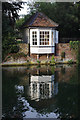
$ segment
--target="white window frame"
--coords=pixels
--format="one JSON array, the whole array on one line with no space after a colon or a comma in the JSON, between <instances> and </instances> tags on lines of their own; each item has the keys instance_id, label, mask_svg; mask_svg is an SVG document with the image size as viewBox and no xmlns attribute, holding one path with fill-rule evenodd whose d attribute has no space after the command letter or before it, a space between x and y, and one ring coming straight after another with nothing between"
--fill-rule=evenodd
<instances>
[{"instance_id":1,"label":"white window frame","mask_svg":"<svg viewBox=\"0 0 80 120\"><path fill-rule=\"evenodd\" d=\"M39 35L39 42L40 46L49 46L50 44L50 31L48 30L40 30ZM43 33L48 32L49 32L49 39L48 37L49 41L49 44L45 44L47 45L43 44L45 45L40 44L40 32L45 32ZM44 37L43 38L44 40ZM41 40L41 42L42 42L42 41ZM44 44L44 41L43 42ZM48 42L48 41L47 40L47 42Z\"/></svg>"},{"instance_id":2,"label":"white window frame","mask_svg":"<svg viewBox=\"0 0 80 120\"><path fill-rule=\"evenodd\" d=\"M59 43L58 38L59 31L56 30L56 44L58 44Z\"/></svg>"},{"instance_id":3,"label":"white window frame","mask_svg":"<svg viewBox=\"0 0 80 120\"><path fill-rule=\"evenodd\" d=\"M50 29L44 30L46 29L41 30L41 28L39 33L40 34L40 32L49 32L49 45L40 45L40 35L39 36L39 45L42 46L51 46L51 30Z\"/></svg>"},{"instance_id":4,"label":"white window frame","mask_svg":"<svg viewBox=\"0 0 80 120\"><path fill-rule=\"evenodd\" d=\"M38 46L39 44L38 45L39 41L39 30L37 29L30 29L30 45L33 46ZM37 32L37 45L33 45L33 44L32 31L33 32Z\"/></svg>"},{"instance_id":5,"label":"white window frame","mask_svg":"<svg viewBox=\"0 0 80 120\"><path fill-rule=\"evenodd\" d=\"M56 35L56 30L52 30L53 35L52 38L53 36L52 41L52 46L55 46L56 37L55 39Z\"/></svg>"},{"instance_id":6,"label":"white window frame","mask_svg":"<svg viewBox=\"0 0 80 120\"><path fill-rule=\"evenodd\" d=\"M30 45L33 46L43 46L41 47L48 46L54 46L51 44L52 38L51 39L52 31L53 30L48 29L30 29ZM48 31L49 33L49 45L40 45L40 33L41 31L45 31L43 32ZM36 31L37 33L37 45L33 45L33 44L32 41L33 43L32 38L32 32L33 32Z\"/></svg>"}]
</instances>

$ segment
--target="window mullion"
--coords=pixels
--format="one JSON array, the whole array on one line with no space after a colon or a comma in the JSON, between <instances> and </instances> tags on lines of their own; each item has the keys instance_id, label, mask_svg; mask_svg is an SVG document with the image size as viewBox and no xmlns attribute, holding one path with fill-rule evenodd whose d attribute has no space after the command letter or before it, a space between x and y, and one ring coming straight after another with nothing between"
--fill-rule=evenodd
<instances>
[{"instance_id":1,"label":"window mullion","mask_svg":"<svg viewBox=\"0 0 80 120\"><path fill-rule=\"evenodd\" d=\"M51 36L52 34L50 29L49 34L49 45L51 45Z\"/></svg>"},{"instance_id":2,"label":"window mullion","mask_svg":"<svg viewBox=\"0 0 80 120\"><path fill-rule=\"evenodd\" d=\"M39 29L37 31L37 44L39 47L40 43L39 45L40 40L40 36Z\"/></svg>"},{"instance_id":3,"label":"window mullion","mask_svg":"<svg viewBox=\"0 0 80 120\"><path fill-rule=\"evenodd\" d=\"M30 45L32 45L32 30L30 30Z\"/></svg>"}]
</instances>

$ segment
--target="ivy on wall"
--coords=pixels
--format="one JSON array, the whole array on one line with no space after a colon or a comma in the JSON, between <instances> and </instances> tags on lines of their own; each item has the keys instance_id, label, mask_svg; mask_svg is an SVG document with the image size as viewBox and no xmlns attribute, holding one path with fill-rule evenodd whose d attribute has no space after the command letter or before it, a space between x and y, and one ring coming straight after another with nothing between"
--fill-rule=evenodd
<instances>
[{"instance_id":1,"label":"ivy on wall","mask_svg":"<svg viewBox=\"0 0 80 120\"><path fill-rule=\"evenodd\" d=\"M70 41L69 44L70 44L70 48L73 49L76 53L77 63L80 64L80 41Z\"/></svg>"}]
</instances>

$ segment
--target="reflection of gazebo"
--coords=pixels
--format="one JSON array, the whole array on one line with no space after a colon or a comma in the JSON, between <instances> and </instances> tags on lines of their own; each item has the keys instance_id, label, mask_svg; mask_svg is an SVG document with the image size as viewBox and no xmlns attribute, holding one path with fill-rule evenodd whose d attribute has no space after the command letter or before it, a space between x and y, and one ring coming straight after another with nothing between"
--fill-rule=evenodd
<instances>
[{"instance_id":1,"label":"reflection of gazebo","mask_svg":"<svg viewBox=\"0 0 80 120\"><path fill-rule=\"evenodd\" d=\"M33 76L32 74L31 79L30 88L30 92L31 100L39 101L41 99L47 99L53 97L51 96L58 93L58 84L56 84L58 83L54 84L54 75L48 76L49 75L45 76L44 75L42 76Z\"/></svg>"}]
</instances>

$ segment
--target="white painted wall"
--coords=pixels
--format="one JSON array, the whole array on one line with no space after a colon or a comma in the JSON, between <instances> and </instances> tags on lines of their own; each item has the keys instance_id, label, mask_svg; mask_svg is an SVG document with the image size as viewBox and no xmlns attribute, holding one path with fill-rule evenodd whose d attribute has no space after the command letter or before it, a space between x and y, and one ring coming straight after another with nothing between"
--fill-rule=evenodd
<instances>
[{"instance_id":1,"label":"white painted wall","mask_svg":"<svg viewBox=\"0 0 80 120\"><path fill-rule=\"evenodd\" d=\"M30 53L33 54L46 54L55 53L55 42L57 45L58 41L58 31L54 29L49 28L51 29L47 28L47 29L38 28L34 29L30 29L30 35L29 32L29 28L25 28L27 29L24 29L23 36L23 42L28 43L29 43L29 38L30 40ZM40 31L49 31L50 34L49 39L49 45L40 45L39 39L40 41L39 35L40 37L39 33L40 35ZM32 45L32 33L33 31L37 31L37 45ZM52 31L53 33L53 38L52 36ZM53 39L53 42L52 40Z\"/></svg>"},{"instance_id":2,"label":"white painted wall","mask_svg":"<svg viewBox=\"0 0 80 120\"><path fill-rule=\"evenodd\" d=\"M52 42L52 46L55 46L55 30L52 30L53 34L52 40L53 38Z\"/></svg>"},{"instance_id":3,"label":"white painted wall","mask_svg":"<svg viewBox=\"0 0 80 120\"><path fill-rule=\"evenodd\" d=\"M56 52L53 50L55 50L54 45L55 47L55 30L49 29L30 29L30 52L33 54L48 54ZM40 35L40 31L49 31L50 34L49 39L49 45L40 45L39 39L40 41L39 35L40 37L39 33ZM32 45L32 33L33 31L37 31L37 45ZM52 31L53 33L53 38L54 40L52 44Z\"/></svg>"},{"instance_id":4,"label":"white painted wall","mask_svg":"<svg viewBox=\"0 0 80 120\"><path fill-rule=\"evenodd\" d=\"M59 33L56 29L56 45L58 42L58 35Z\"/></svg>"},{"instance_id":5,"label":"white painted wall","mask_svg":"<svg viewBox=\"0 0 80 120\"><path fill-rule=\"evenodd\" d=\"M47 54L54 53L55 47L51 47L53 46L49 47L48 46L44 47L45 46L41 47L31 46L30 48L30 52L34 54Z\"/></svg>"},{"instance_id":6,"label":"white painted wall","mask_svg":"<svg viewBox=\"0 0 80 120\"><path fill-rule=\"evenodd\" d=\"M25 30L24 28L23 35L23 42L28 43L29 43L29 29L27 27Z\"/></svg>"}]
</instances>

